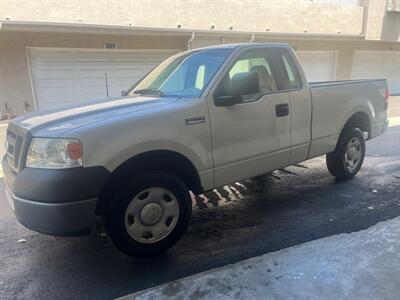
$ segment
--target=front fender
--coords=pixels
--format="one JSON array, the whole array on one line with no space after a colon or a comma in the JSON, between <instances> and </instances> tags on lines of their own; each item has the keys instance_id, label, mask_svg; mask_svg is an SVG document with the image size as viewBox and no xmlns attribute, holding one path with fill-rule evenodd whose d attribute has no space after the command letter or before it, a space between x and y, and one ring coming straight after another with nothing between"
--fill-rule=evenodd
<instances>
[{"instance_id":1,"label":"front fender","mask_svg":"<svg viewBox=\"0 0 400 300\"><path fill-rule=\"evenodd\" d=\"M131 158L144 153L157 150L165 150L175 152L185 157L192 162L195 167L199 172L207 169L207 166L203 162L201 158L197 155L195 151L190 148L186 146L172 141L162 140L155 140L136 144L118 153L109 159L105 165L106 168L111 172L115 170L119 166L126 161Z\"/></svg>"}]
</instances>

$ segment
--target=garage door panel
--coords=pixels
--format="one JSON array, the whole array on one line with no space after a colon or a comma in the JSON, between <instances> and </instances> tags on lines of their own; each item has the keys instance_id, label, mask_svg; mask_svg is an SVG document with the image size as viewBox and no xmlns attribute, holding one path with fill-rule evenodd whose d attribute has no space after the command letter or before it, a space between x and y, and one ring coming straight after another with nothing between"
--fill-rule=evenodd
<instances>
[{"instance_id":1,"label":"garage door panel","mask_svg":"<svg viewBox=\"0 0 400 300\"><path fill-rule=\"evenodd\" d=\"M46 80L46 78L40 81L37 85L37 89L36 96L41 99L45 99L48 98L64 100L63 95L76 96L75 89L70 88L73 86L76 86L74 77L70 79L64 78L59 80L55 79Z\"/></svg>"},{"instance_id":2,"label":"garage door panel","mask_svg":"<svg viewBox=\"0 0 400 300\"><path fill-rule=\"evenodd\" d=\"M41 81L37 83L40 84L43 82L48 81L60 81L64 80L66 81L71 80L75 80L76 74L74 70L66 70L68 69L60 70L55 70L44 69L38 71L40 72L36 72L36 79Z\"/></svg>"},{"instance_id":3,"label":"garage door panel","mask_svg":"<svg viewBox=\"0 0 400 300\"><path fill-rule=\"evenodd\" d=\"M53 100L47 101L43 100L41 104L41 108L39 109L45 109L56 108L60 106L60 104L59 100L55 101ZM70 101L71 97L70 99L63 99L63 104L71 104L77 102L75 101Z\"/></svg>"},{"instance_id":4,"label":"garage door panel","mask_svg":"<svg viewBox=\"0 0 400 300\"><path fill-rule=\"evenodd\" d=\"M75 84L75 79L69 79L71 80L65 79L60 80L50 79L52 80L47 80L43 81L37 86L39 87L41 92L45 92L48 90L54 89L58 89L65 88L66 89Z\"/></svg>"},{"instance_id":5,"label":"garage door panel","mask_svg":"<svg viewBox=\"0 0 400 300\"><path fill-rule=\"evenodd\" d=\"M64 99L66 95L67 97L71 96L76 95L76 91L72 90L68 87L64 85L64 86L59 85L61 86L54 85L56 86L47 87L43 87L43 91L39 93L39 96L43 99L51 99L55 98L60 99Z\"/></svg>"},{"instance_id":6,"label":"garage door panel","mask_svg":"<svg viewBox=\"0 0 400 300\"><path fill-rule=\"evenodd\" d=\"M55 52L43 51L36 51L32 52L32 50L30 53L31 57L37 58L38 62L43 61L72 61L74 57L74 53L71 51L59 51Z\"/></svg>"},{"instance_id":7,"label":"garage door panel","mask_svg":"<svg viewBox=\"0 0 400 300\"><path fill-rule=\"evenodd\" d=\"M100 95L102 95L103 89L105 90L106 85L104 80L86 80L82 82L81 82L79 86L79 88L81 92L86 92L91 90L89 89L95 89L93 88L99 89Z\"/></svg>"},{"instance_id":8,"label":"garage door panel","mask_svg":"<svg viewBox=\"0 0 400 300\"><path fill-rule=\"evenodd\" d=\"M400 94L400 51L363 51L359 50L354 53L352 72L352 79L360 79L383 78L387 79L388 84L390 93L395 94Z\"/></svg>"},{"instance_id":9,"label":"garage door panel","mask_svg":"<svg viewBox=\"0 0 400 300\"><path fill-rule=\"evenodd\" d=\"M78 100L84 101L90 99L95 99L106 98L107 93L105 88L103 87L105 86L93 86L93 87L81 89L81 94L75 97ZM75 98L72 102L76 102Z\"/></svg>"},{"instance_id":10,"label":"garage door panel","mask_svg":"<svg viewBox=\"0 0 400 300\"><path fill-rule=\"evenodd\" d=\"M159 61L157 62L145 62L147 63L139 62L130 62L122 63L118 62L113 64L113 68L122 69L129 69L134 71L138 71L152 68L156 65L160 63Z\"/></svg>"},{"instance_id":11,"label":"garage door panel","mask_svg":"<svg viewBox=\"0 0 400 300\"><path fill-rule=\"evenodd\" d=\"M310 82L321 81L327 81L335 79L336 66L337 60L337 55L336 51L297 51L296 54L302 66L308 81Z\"/></svg>"},{"instance_id":12,"label":"garage door panel","mask_svg":"<svg viewBox=\"0 0 400 300\"><path fill-rule=\"evenodd\" d=\"M133 67L131 68L114 68L113 71L114 78L120 79L123 80L133 78L139 78L148 70L145 68L139 68Z\"/></svg>"},{"instance_id":13,"label":"garage door panel","mask_svg":"<svg viewBox=\"0 0 400 300\"><path fill-rule=\"evenodd\" d=\"M111 58L113 61L130 62L135 61L139 62L143 62L143 61L148 59L146 54L140 53L113 53L111 54Z\"/></svg>"},{"instance_id":14,"label":"garage door panel","mask_svg":"<svg viewBox=\"0 0 400 300\"><path fill-rule=\"evenodd\" d=\"M157 61L164 60L165 58L165 54L163 53L147 53L145 54L146 60L153 61Z\"/></svg>"},{"instance_id":15,"label":"garage door panel","mask_svg":"<svg viewBox=\"0 0 400 300\"><path fill-rule=\"evenodd\" d=\"M65 60L63 61L41 61L37 62L32 66L36 69L45 70L57 70L66 69L68 70L73 69L74 62L72 61Z\"/></svg>"},{"instance_id":16,"label":"garage door panel","mask_svg":"<svg viewBox=\"0 0 400 300\"><path fill-rule=\"evenodd\" d=\"M127 74L125 75L115 75L114 78L110 79L117 85L127 85L125 84L131 85L141 78L141 77L135 74Z\"/></svg>"},{"instance_id":17,"label":"garage door panel","mask_svg":"<svg viewBox=\"0 0 400 300\"><path fill-rule=\"evenodd\" d=\"M75 57L78 62L93 62L97 61L101 62L108 61L110 56L110 54L109 53L101 52L95 52L89 51L91 52L75 52Z\"/></svg>"},{"instance_id":18,"label":"garage door panel","mask_svg":"<svg viewBox=\"0 0 400 300\"><path fill-rule=\"evenodd\" d=\"M143 67L141 68L135 67L133 66L130 68L125 67L121 68L114 68L113 71L113 77L112 77L114 89L113 90L113 95L120 95L121 91L127 89L139 80L142 76L148 72L148 67L147 69Z\"/></svg>"},{"instance_id":19,"label":"garage door panel","mask_svg":"<svg viewBox=\"0 0 400 300\"><path fill-rule=\"evenodd\" d=\"M79 79L84 80L99 79L103 80L105 79L105 75L108 71L109 70L104 68L101 68L97 69L80 69L79 72L78 77L79 75Z\"/></svg>"},{"instance_id":20,"label":"garage door panel","mask_svg":"<svg viewBox=\"0 0 400 300\"><path fill-rule=\"evenodd\" d=\"M106 77L107 77L108 91L108 96L119 96L122 90L126 90L156 65L177 51L156 51L150 52L146 50L140 51L97 50L87 49L67 50L63 49L41 48L30 48L29 54L31 69L32 82L39 109L56 106L65 103L87 100L95 98L103 98L107 97Z\"/></svg>"},{"instance_id":21,"label":"garage door panel","mask_svg":"<svg viewBox=\"0 0 400 300\"><path fill-rule=\"evenodd\" d=\"M335 52L327 52L311 51L309 52L299 52L298 55L301 64L302 64L305 74L309 81L322 81L331 80L334 78L335 60Z\"/></svg>"},{"instance_id":22,"label":"garage door panel","mask_svg":"<svg viewBox=\"0 0 400 300\"><path fill-rule=\"evenodd\" d=\"M78 95L70 90L64 88L60 89L59 89L55 92L48 91L46 94L42 94L40 95L42 103L59 103L60 100L64 103L71 102L69 101L74 101L77 96L78 98Z\"/></svg>"}]
</instances>

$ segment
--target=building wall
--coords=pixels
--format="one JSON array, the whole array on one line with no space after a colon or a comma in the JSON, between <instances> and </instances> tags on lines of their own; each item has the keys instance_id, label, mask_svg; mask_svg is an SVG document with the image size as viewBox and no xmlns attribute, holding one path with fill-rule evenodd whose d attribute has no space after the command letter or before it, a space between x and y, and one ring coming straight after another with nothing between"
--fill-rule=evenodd
<instances>
[{"instance_id":1,"label":"building wall","mask_svg":"<svg viewBox=\"0 0 400 300\"><path fill-rule=\"evenodd\" d=\"M94 48L101 49L104 47L104 43L113 42L117 43L119 49L171 49L182 50L186 49L187 43L186 38L182 37L136 36L122 36L71 34L50 33L16 32L0 32L0 112L3 117L5 113L5 102L10 106L14 115L18 115L24 112L27 104L29 111L33 110L34 106L26 51L26 47L47 47L70 48Z\"/></svg>"},{"instance_id":2,"label":"building wall","mask_svg":"<svg viewBox=\"0 0 400 300\"><path fill-rule=\"evenodd\" d=\"M351 79L352 66L354 51L357 50L384 51L400 51L400 44L391 42L365 41L337 41L331 40L327 41L315 40L295 39L257 38L256 36L254 42L266 43L271 42L281 42L288 43L297 51L317 51L332 50L337 51L338 55L337 59L336 78L338 80L342 80ZM220 44L222 38L216 37L214 38L202 38L196 39L192 44L194 48L203 47L211 45ZM240 38L224 38L224 43L233 43L248 42L250 39Z\"/></svg>"},{"instance_id":3,"label":"building wall","mask_svg":"<svg viewBox=\"0 0 400 300\"><path fill-rule=\"evenodd\" d=\"M314 42L302 40L292 40L287 42L298 51L336 50L338 54L337 60L336 77L337 80L342 80L351 79L352 68L354 51L357 50L384 51L400 51L400 45L390 42L381 42L349 41L316 41Z\"/></svg>"},{"instance_id":4,"label":"building wall","mask_svg":"<svg viewBox=\"0 0 400 300\"><path fill-rule=\"evenodd\" d=\"M360 34L362 30L364 7L344 5L340 0L336 1L342 5L329 5L321 3L302 0L239 0L143 0L139 1L77 0L1 0L2 10L0 19L28 21L56 22L93 24L124 25L175 28L180 24L182 28L199 29L209 29L213 24L216 30L228 30L232 26L233 30L248 31L294 32L327 33Z\"/></svg>"},{"instance_id":5,"label":"building wall","mask_svg":"<svg viewBox=\"0 0 400 300\"><path fill-rule=\"evenodd\" d=\"M0 32L0 109L1 115L5 115L5 102L10 106L14 115L22 114L26 109L29 111L34 109L32 92L26 52L27 47L85 48L102 49L105 42L116 42L119 49L169 49L186 50L188 37L158 36L107 35L52 33ZM328 41L284 39L257 39L253 42L287 42L299 51L312 50L334 50L338 52L337 79L349 79L351 75L351 68L354 50L380 50L385 51L400 50L400 44L385 42ZM224 43L249 42L250 36L247 38L196 37L192 44L194 48Z\"/></svg>"},{"instance_id":6,"label":"building wall","mask_svg":"<svg viewBox=\"0 0 400 300\"><path fill-rule=\"evenodd\" d=\"M369 0L368 11L367 16L368 14L366 33L366 38L372 40L400 41L400 12L387 12L386 9L388 0Z\"/></svg>"}]
</instances>

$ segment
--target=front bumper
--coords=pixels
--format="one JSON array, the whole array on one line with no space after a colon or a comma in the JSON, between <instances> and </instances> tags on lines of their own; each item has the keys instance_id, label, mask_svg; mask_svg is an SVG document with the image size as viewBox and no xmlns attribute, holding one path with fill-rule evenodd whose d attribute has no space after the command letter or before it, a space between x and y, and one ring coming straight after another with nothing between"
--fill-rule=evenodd
<instances>
[{"instance_id":1,"label":"front bumper","mask_svg":"<svg viewBox=\"0 0 400 300\"><path fill-rule=\"evenodd\" d=\"M101 167L66 169L67 170L47 170L41 169L25 168L16 174L10 167L6 159L3 159L2 164L4 175L4 190L7 198L18 220L27 228L46 234L62 236L77 236L86 234L90 232L93 222L99 194L102 187L109 174L107 170Z\"/></svg>"},{"instance_id":2,"label":"front bumper","mask_svg":"<svg viewBox=\"0 0 400 300\"><path fill-rule=\"evenodd\" d=\"M97 202L97 198L88 199L86 200L62 203L44 203L20 198L14 195L4 183L7 199L17 218L21 224L28 228L41 233L59 236L79 236L88 234L90 232L92 225Z\"/></svg>"}]
</instances>

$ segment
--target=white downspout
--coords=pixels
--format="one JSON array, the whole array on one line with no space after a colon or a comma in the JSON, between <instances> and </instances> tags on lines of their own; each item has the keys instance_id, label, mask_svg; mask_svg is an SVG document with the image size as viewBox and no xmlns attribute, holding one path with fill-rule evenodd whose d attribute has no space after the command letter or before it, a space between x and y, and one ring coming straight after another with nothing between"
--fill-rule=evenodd
<instances>
[{"instance_id":1,"label":"white downspout","mask_svg":"<svg viewBox=\"0 0 400 300\"><path fill-rule=\"evenodd\" d=\"M192 42L194 41L195 37L195 32L192 32L191 38L188 40L187 49L190 50L192 49Z\"/></svg>"},{"instance_id":2,"label":"white downspout","mask_svg":"<svg viewBox=\"0 0 400 300\"><path fill-rule=\"evenodd\" d=\"M249 43L252 43L254 41L255 37L255 33L253 32L251 37L249 41Z\"/></svg>"}]
</instances>

